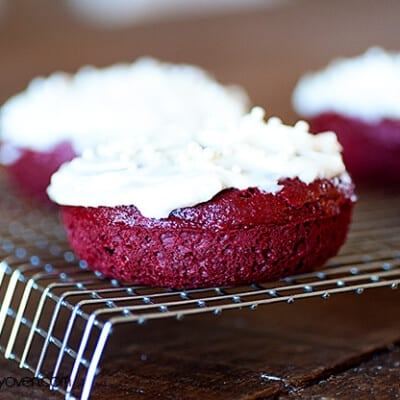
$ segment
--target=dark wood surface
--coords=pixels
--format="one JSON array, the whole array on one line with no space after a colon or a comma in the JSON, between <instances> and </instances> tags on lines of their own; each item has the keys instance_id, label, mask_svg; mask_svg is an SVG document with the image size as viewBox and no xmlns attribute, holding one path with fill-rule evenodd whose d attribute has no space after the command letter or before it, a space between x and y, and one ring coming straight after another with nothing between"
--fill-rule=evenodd
<instances>
[{"instance_id":1,"label":"dark wood surface","mask_svg":"<svg viewBox=\"0 0 400 400\"><path fill-rule=\"evenodd\" d=\"M151 323L143 328L143 332L130 330L132 337L137 336L133 343L120 350L121 355L116 355L116 350L110 349L114 356L105 365L94 391L95 397L101 399L119 393L117 398L160 399L283 399L331 396L340 399L370 399L373 392L377 398L395 398L400 396L399 377L399 348L392 345L400 339L400 323L396 318L400 296L398 291L372 291L359 296L353 294L296 303L268 306L256 311L238 311L219 316L195 318L183 322Z\"/></svg>"},{"instance_id":2,"label":"dark wood surface","mask_svg":"<svg viewBox=\"0 0 400 400\"><path fill-rule=\"evenodd\" d=\"M98 399L292 399L394 399L400 397L400 347L399 292L383 289L367 292L361 296L351 295L334 296L328 300L309 300L290 305L285 304L265 307L253 312L247 311L233 312L217 317L193 317L181 322L167 321L147 325L116 333L115 339L105 359L103 372L97 380L93 398ZM297 79L307 70L321 67L335 56L358 54L373 44L400 50L400 2L357 0L324 1L316 0L283 1L273 8L243 13L160 22L114 30L102 30L84 25L72 16L61 3L50 0L27 1L14 0L8 2L8 13L0 21L0 102L22 89L33 76L49 73L56 69L73 71L83 64L107 65L119 61L129 61L141 55L151 55L168 61L196 63L208 69L224 82L237 82L246 87L254 103L266 107L269 114L277 114L290 123L296 118L290 104L290 96ZM0 399L27 399L60 398L41 388L11 387L0 389ZM27 375L12 363L0 360L0 377L23 377Z\"/></svg>"},{"instance_id":3,"label":"dark wood surface","mask_svg":"<svg viewBox=\"0 0 400 400\"><path fill-rule=\"evenodd\" d=\"M368 291L362 295L351 294L334 296L327 300L320 299L299 301L295 303L266 306L255 311L236 311L216 316L191 317L183 321L174 320L150 322L143 326L132 325L115 330L104 358L101 372L96 381L93 394L93 399L208 399L212 400L233 399L297 399L301 398L364 399L395 399L400 397L399 377L400 351L400 321L398 317L400 294L399 290L382 289ZM35 385L21 387L3 385L0 391L0 399L55 399L61 397ZM28 372L18 369L15 362L0 360L1 378L12 377L18 379L31 376Z\"/></svg>"}]
</instances>

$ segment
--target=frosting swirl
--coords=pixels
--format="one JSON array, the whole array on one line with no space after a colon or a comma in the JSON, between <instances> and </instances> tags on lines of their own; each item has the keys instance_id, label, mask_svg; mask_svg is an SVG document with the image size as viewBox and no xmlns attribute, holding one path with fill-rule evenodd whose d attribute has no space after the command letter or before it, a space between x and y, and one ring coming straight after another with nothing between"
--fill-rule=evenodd
<instances>
[{"instance_id":1,"label":"frosting swirl","mask_svg":"<svg viewBox=\"0 0 400 400\"><path fill-rule=\"evenodd\" d=\"M193 134L197 131L211 128L224 129L230 126L247 111L247 97L244 91L237 87L226 87L219 84L203 70L195 66L164 63L148 58L143 58L131 64L120 64L101 69L85 66L74 75L58 72L46 78L36 78L31 82L26 90L10 98L1 108L0 123L1 138L10 150L12 146L32 149L38 151L48 151L60 142L67 141L71 142L77 154L94 145L132 138L139 142L155 140L166 147L190 140L187 136L189 132ZM13 162L9 157L2 157L4 163Z\"/></svg>"},{"instance_id":2,"label":"frosting swirl","mask_svg":"<svg viewBox=\"0 0 400 400\"><path fill-rule=\"evenodd\" d=\"M293 93L293 104L296 111L302 116L310 117L327 112L336 112L346 116L359 118L369 122L378 121L385 118L400 119L400 53L390 53L378 48L371 48L365 54L349 59L338 59L331 63L326 69L307 75L300 79Z\"/></svg>"},{"instance_id":3,"label":"frosting swirl","mask_svg":"<svg viewBox=\"0 0 400 400\"><path fill-rule=\"evenodd\" d=\"M91 207L104 206L135 205L144 216L158 218L167 217L171 211L177 208L192 206L211 199L218 192L226 188L244 189L250 187L257 187L266 192L275 193L280 190L279 179L296 177L307 183L319 178L331 178L345 174L345 169L341 155L341 147L334 133L330 132L313 135L308 131L308 125L301 120L294 127L285 125L276 117L264 122L264 110L255 107L251 112L240 119L233 128L221 130L207 129L193 134L193 141L184 145L165 148L156 143L148 143L142 146L125 142L123 146L116 144L112 146L100 146L65 164L53 176L48 191L50 198L58 204Z\"/></svg>"}]
</instances>

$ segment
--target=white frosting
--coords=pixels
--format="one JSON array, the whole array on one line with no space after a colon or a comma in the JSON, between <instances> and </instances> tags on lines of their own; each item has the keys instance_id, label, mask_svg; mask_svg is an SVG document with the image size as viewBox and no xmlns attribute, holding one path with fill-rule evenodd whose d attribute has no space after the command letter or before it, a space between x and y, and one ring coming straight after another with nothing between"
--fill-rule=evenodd
<instances>
[{"instance_id":1,"label":"white frosting","mask_svg":"<svg viewBox=\"0 0 400 400\"><path fill-rule=\"evenodd\" d=\"M220 131L206 130L197 134L194 141L186 145L168 148L161 148L155 144L142 147L138 146L102 146L93 151L87 151L83 155L64 165L53 176L48 191L50 198L60 205L91 206L136 205L143 215L156 218L167 217L173 209L192 206L210 199L222 189L231 188L244 189L250 187L258 187L266 192L275 193L281 189L278 180L285 177L297 177L308 184L318 178L331 178L342 175L346 171L340 154L341 148L334 133L328 132L317 135L313 135L308 132L308 125L304 122L298 122L294 127L283 125L279 119L273 117L264 123L264 110L256 108L238 122L234 128Z\"/></svg>"},{"instance_id":2,"label":"white frosting","mask_svg":"<svg viewBox=\"0 0 400 400\"><path fill-rule=\"evenodd\" d=\"M188 132L193 134L198 130L214 128L224 129L230 126L247 111L247 96L239 87L225 87L219 84L201 69L193 66L161 63L149 58L143 58L131 64L121 64L102 69L91 67L84 67L74 75L55 73L47 78L35 78L25 91L9 99L2 107L0 117L0 129L2 140L12 146L27 148L40 151L49 150L61 141L67 140L71 141L77 154L81 154L84 149L99 144L133 137L137 142L157 140L162 145L175 145L183 141L189 141Z\"/></svg>"},{"instance_id":3,"label":"white frosting","mask_svg":"<svg viewBox=\"0 0 400 400\"><path fill-rule=\"evenodd\" d=\"M326 112L337 112L343 115L359 118L368 121L377 121L383 118L400 118L400 54L389 53L379 48L371 48L365 54L349 59L340 59L333 62L324 70L304 76L299 82L293 94L293 106L299 114L308 117L314 116Z\"/></svg>"}]
</instances>

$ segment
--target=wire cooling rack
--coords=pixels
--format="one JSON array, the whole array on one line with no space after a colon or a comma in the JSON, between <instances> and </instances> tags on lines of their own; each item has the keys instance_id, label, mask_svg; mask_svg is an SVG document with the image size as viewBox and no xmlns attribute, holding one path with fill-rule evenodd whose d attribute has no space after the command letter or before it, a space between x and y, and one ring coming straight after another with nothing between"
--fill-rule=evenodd
<instances>
[{"instance_id":1,"label":"wire cooling rack","mask_svg":"<svg viewBox=\"0 0 400 400\"><path fill-rule=\"evenodd\" d=\"M348 241L339 255L318 272L287 278L280 281L242 287L222 287L194 290L170 290L123 284L115 280L107 280L100 274L91 272L85 263L78 261L69 249L55 210L43 210L26 203L7 192L3 184L0 206L0 350L6 358L16 361L20 367L28 370L52 389L60 392L68 399L88 399L101 366L101 358L113 331L118 326L125 324L142 324L147 321L164 318L181 319L189 315L204 313L219 314L226 310L245 308L255 309L261 305L282 302L291 303L299 299L315 297L329 298L332 294L351 292L359 294L370 288L384 287L396 289L400 282L400 195L365 194L358 204Z\"/></svg>"}]
</instances>

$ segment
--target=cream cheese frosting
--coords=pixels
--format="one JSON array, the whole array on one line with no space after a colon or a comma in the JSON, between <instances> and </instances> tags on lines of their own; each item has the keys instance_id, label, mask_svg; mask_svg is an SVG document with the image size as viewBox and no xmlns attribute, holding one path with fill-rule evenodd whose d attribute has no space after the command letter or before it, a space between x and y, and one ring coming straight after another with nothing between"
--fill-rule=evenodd
<instances>
[{"instance_id":1,"label":"cream cheese frosting","mask_svg":"<svg viewBox=\"0 0 400 400\"><path fill-rule=\"evenodd\" d=\"M226 188L244 189L251 187L257 187L266 192L275 193L280 190L279 179L297 177L304 182L309 183L319 178L347 177L341 155L341 147L334 133L330 132L313 135L308 131L309 126L301 120L294 127L285 125L277 118L271 118L265 123L263 109L257 107L237 121L234 127L222 130L206 129L193 136L193 141L185 145L166 148L154 143L138 146L133 143L125 146L100 146L65 164L52 177L48 192L51 199L61 205L92 207L102 206L135 205L144 216L158 218L167 217L172 210L197 204L209 200L220 191Z\"/></svg>"},{"instance_id":2,"label":"cream cheese frosting","mask_svg":"<svg viewBox=\"0 0 400 400\"><path fill-rule=\"evenodd\" d=\"M318 72L309 74L300 79L293 93L293 104L296 111L302 116L310 117L327 112L336 112L346 116L359 118L368 122L378 121L384 118L400 119L400 53L391 53L379 48L372 48L363 54L357 57L346 59L339 59L334 61L325 69Z\"/></svg>"},{"instance_id":3,"label":"cream cheese frosting","mask_svg":"<svg viewBox=\"0 0 400 400\"><path fill-rule=\"evenodd\" d=\"M221 85L200 68L191 65L162 63L150 58L142 58L131 64L119 64L104 68L84 67L74 75L58 72L46 78L35 78L29 85L27 89L11 98L1 107L0 118L1 140L9 146L27 148L38 151L49 151L60 142L70 141L78 155L88 147L130 137L139 142L157 140L160 145L171 146L191 139L187 137L189 131L192 135L198 130L211 129L225 129L248 111L248 101L246 93L239 87ZM4 163L10 163L10 157L2 157Z\"/></svg>"}]
</instances>

